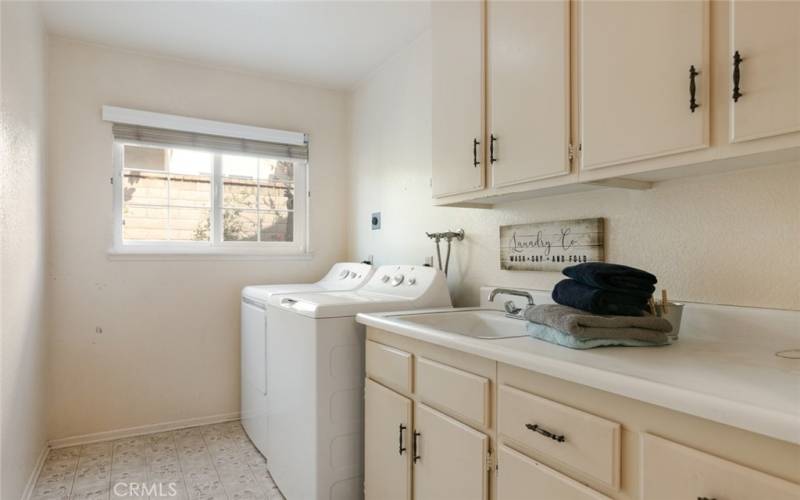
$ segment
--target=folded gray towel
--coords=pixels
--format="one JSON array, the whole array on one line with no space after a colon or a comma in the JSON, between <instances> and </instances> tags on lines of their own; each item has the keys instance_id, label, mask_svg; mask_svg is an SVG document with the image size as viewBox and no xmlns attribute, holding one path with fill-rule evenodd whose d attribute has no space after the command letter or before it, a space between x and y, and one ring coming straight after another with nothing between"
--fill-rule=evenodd
<instances>
[{"instance_id":1,"label":"folded gray towel","mask_svg":"<svg viewBox=\"0 0 800 500\"><path fill-rule=\"evenodd\" d=\"M652 342L665 342L667 333L672 330L672 326L666 319L650 315L642 316L604 316L591 314L581 310L566 306L555 304L545 304L529 307L525 312L525 318L532 322L546 325L583 340L594 339L628 339Z\"/></svg>"}]
</instances>

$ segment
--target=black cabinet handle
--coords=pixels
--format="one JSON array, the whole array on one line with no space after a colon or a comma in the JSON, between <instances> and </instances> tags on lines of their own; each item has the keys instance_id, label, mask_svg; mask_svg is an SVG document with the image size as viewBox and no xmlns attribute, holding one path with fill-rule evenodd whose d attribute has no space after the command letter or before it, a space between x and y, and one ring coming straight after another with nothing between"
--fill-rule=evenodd
<instances>
[{"instance_id":1,"label":"black cabinet handle","mask_svg":"<svg viewBox=\"0 0 800 500\"><path fill-rule=\"evenodd\" d=\"M733 56L733 90L732 97L734 102L738 102L738 99L743 95L740 91L740 65L743 59L737 49Z\"/></svg>"},{"instance_id":2,"label":"black cabinet handle","mask_svg":"<svg viewBox=\"0 0 800 500\"><path fill-rule=\"evenodd\" d=\"M492 164L496 162L497 160L494 154L494 146L495 142L497 139L492 133L490 136L490 163Z\"/></svg>"},{"instance_id":3,"label":"black cabinet handle","mask_svg":"<svg viewBox=\"0 0 800 500\"><path fill-rule=\"evenodd\" d=\"M476 166L480 165L480 161L478 161L477 154L477 148L480 143L476 138L474 139L473 140L473 167L478 167Z\"/></svg>"},{"instance_id":4,"label":"black cabinet handle","mask_svg":"<svg viewBox=\"0 0 800 500\"><path fill-rule=\"evenodd\" d=\"M399 453L401 456L405 450L406 452L406 448L403 445L403 433L406 428L407 427L400 423L399 428Z\"/></svg>"},{"instance_id":5,"label":"black cabinet handle","mask_svg":"<svg viewBox=\"0 0 800 500\"><path fill-rule=\"evenodd\" d=\"M532 431L536 432L542 435L560 443L565 442L565 435L558 435L542 428L537 424L525 424L525 427Z\"/></svg>"},{"instance_id":6,"label":"black cabinet handle","mask_svg":"<svg viewBox=\"0 0 800 500\"><path fill-rule=\"evenodd\" d=\"M699 73L693 65L690 66L689 75L690 81L689 85L690 97L690 109L693 114L696 108L700 106L696 101L696 83L695 81L696 77Z\"/></svg>"},{"instance_id":7,"label":"black cabinet handle","mask_svg":"<svg viewBox=\"0 0 800 500\"><path fill-rule=\"evenodd\" d=\"M413 449L413 462L417 464L417 461L421 459L421 457L418 453L419 448L418 445L418 439L421 435L421 433L419 432L414 432L413 435L413 443L412 441Z\"/></svg>"},{"instance_id":8,"label":"black cabinet handle","mask_svg":"<svg viewBox=\"0 0 800 500\"><path fill-rule=\"evenodd\" d=\"M702 497L697 497L697 500L716 500L716 498Z\"/></svg>"}]
</instances>

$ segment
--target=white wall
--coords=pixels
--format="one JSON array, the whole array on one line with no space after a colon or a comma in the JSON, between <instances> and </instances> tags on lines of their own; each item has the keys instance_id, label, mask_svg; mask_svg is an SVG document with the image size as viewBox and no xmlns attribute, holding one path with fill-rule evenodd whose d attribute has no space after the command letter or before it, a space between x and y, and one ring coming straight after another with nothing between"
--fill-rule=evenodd
<instances>
[{"instance_id":1,"label":"white wall","mask_svg":"<svg viewBox=\"0 0 800 500\"><path fill-rule=\"evenodd\" d=\"M457 305L477 305L480 284L550 288L560 279L558 273L500 271L499 266L498 225L599 216L607 219L607 260L645 268L655 273L674 298L690 301L796 309L800 309L800 289L797 284L800 268L800 169L796 166L772 167L663 182L650 191L601 190L506 204L491 210L432 207L429 183L431 167L431 72L430 33L390 60L352 93L351 182L353 186L349 253L352 258L374 253L376 263L403 262L420 263L435 250L423 232L465 229L467 238L454 246L449 283ZM382 230L371 232L368 218L373 211L382 211Z\"/></svg>"},{"instance_id":2,"label":"white wall","mask_svg":"<svg viewBox=\"0 0 800 500\"><path fill-rule=\"evenodd\" d=\"M44 190L46 111L46 41L38 5L30 3L2 2L0 6L2 40L1 45L2 142L0 148L0 237L2 241L0 316L2 379L0 454L0 497L7 500L20 498L46 442L46 342L43 321L45 270L45 205Z\"/></svg>"},{"instance_id":3,"label":"white wall","mask_svg":"<svg viewBox=\"0 0 800 500\"><path fill-rule=\"evenodd\" d=\"M49 210L52 306L50 310L51 376L49 407L51 438L60 438L156 423L239 412L239 291L246 284L313 281L346 253L345 200L347 140L346 96L339 92L268 80L256 75L219 70L172 59L152 57L52 37L50 48L50 119ZM109 261L106 253L111 244L111 125L101 121L101 106L105 104L239 123L308 132L311 137L311 226L315 253L312 261Z\"/></svg>"}]
</instances>

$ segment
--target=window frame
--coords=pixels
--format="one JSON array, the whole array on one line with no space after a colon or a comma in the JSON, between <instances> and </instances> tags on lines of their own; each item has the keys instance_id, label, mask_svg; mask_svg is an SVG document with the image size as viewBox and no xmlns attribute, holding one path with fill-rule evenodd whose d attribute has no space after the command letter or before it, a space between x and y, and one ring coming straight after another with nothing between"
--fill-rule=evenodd
<instances>
[{"instance_id":1,"label":"window frame","mask_svg":"<svg viewBox=\"0 0 800 500\"><path fill-rule=\"evenodd\" d=\"M124 198L123 194L124 146L128 145L160 148L191 149L184 146L172 146L161 144L153 144L141 141L113 140L113 176L111 181L113 194L113 226L112 247L108 253L112 256L198 256L202 257L217 256L230 256L276 258L280 259L310 257L309 244L309 207L310 203L309 176L309 160L288 159L295 162L294 178L295 195L294 199L293 242L233 241L222 241L223 232L221 226L223 207L222 155L254 156L261 158L269 158L268 156L210 150L203 148L197 149L214 155L211 185L209 241L123 241L123 210Z\"/></svg>"}]
</instances>

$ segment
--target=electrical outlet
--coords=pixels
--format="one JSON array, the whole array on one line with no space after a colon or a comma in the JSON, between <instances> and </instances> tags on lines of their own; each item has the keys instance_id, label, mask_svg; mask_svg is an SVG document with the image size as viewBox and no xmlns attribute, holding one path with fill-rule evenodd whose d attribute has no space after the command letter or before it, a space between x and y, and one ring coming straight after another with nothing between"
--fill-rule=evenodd
<instances>
[{"instance_id":1,"label":"electrical outlet","mask_svg":"<svg viewBox=\"0 0 800 500\"><path fill-rule=\"evenodd\" d=\"M380 212L376 212L371 214L371 229L373 230L377 230L381 229L381 214Z\"/></svg>"}]
</instances>

